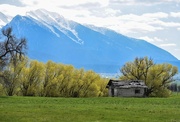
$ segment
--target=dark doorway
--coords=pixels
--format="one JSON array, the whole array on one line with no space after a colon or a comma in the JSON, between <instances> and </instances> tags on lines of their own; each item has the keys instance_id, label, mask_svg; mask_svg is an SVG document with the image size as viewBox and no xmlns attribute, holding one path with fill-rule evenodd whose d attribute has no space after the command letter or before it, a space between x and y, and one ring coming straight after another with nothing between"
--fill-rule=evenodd
<instances>
[{"instance_id":1,"label":"dark doorway","mask_svg":"<svg viewBox=\"0 0 180 122\"><path fill-rule=\"evenodd\" d=\"M111 92L113 98L114 96L114 88L111 88Z\"/></svg>"}]
</instances>

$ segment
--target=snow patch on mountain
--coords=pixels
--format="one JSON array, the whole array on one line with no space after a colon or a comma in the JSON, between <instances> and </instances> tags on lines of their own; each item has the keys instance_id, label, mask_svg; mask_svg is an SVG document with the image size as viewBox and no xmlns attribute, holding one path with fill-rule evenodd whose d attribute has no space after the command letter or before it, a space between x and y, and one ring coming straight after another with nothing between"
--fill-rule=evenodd
<instances>
[{"instance_id":1,"label":"snow patch on mountain","mask_svg":"<svg viewBox=\"0 0 180 122\"><path fill-rule=\"evenodd\" d=\"M97 27L98 26L84 24L84 26L85 26L91 29L104 35L107 34L105 33L107 28Z\"/></svg>"},{"instance_id":2,"label":"snow patch on mountain","mask_svg":"<svg viewBox=\"0 0 180 122\"><path fill-rule=\"evenodd\" d=\"M50 29L52 33L54 33L57 37L61 37L60 36L55 30L56 29L68 36L70 39L77 43L82 44L83 44L82 38L81 40L78 35L79 34L75 31L74 27L75 28L77 24L76 23L65 19L65 18L54 12L50 12L44 9L37 9L39 10L27 12L26 15L27 16L31 17L37 20L43 24Z\"/></svg>"}]
</instances>

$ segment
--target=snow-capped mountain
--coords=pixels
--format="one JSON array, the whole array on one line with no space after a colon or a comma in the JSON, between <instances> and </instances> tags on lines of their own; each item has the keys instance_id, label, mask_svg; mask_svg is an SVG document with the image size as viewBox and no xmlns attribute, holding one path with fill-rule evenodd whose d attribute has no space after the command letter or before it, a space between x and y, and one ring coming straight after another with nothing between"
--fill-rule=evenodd
<instances>
[{"instance_id":1,"label":"snow-capped mountain","mask_svg":"<svg viewBox=\"0 0 180 122\"><path fill-rule=\"evenodd\" d=\"M178 60L168 52L157 47L145 41L127 37L116 32L105 28L101 28L88 25L84 25L68 20L56 13L47 11L43 9L39 9L39 10L28 12L26 16L22 16L18 15L13 18L11 22L6 25L13 27L13 31L15 35L19 37L23 37L27 38L28 42L28 55L31 59L35 59L45 62L49 60L66 64L71 64L78 68L82 67L86 69L91 69L97 72L114 73L118 72L120 67L126 62L134 60L135 57L142 57L147 56L153 58L155 62L170 62L179 65Z\"/></svg>"},{"instance_id":2,"label":"snow-capped mountain","mask_svg":"<svg viewBox=\"0 0 180 122\"><path fill-rule=\"evenodd\" d=\"M80 44L84 42L78 37L78 33L74 30L74 26L75 27L77 23L71 21L67 21L65 18L54 12L50 12L44 9L37 9L39 10L27 12L26 15L35 19L42 23L44 25L51 30L51 32L55 34L56 36L60 37L60 35L52 28L54 27L69 37L75 42ZM74 36L71 36L72 35Z\"/></svg>"}]
</instances>

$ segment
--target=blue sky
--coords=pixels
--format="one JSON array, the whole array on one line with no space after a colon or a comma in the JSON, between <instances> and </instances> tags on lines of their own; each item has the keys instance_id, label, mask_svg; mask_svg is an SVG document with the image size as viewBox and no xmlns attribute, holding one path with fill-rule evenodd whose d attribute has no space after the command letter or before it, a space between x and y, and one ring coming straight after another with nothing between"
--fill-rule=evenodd
<instances>
[{"instance_id":1,"label":"blue sky","mask_svg":"<svg viewBox=\"0 0 180 122\"><path fill-rule=\"evenodd\" d=\"M56 12L68 19L73 20L80 23L87 24L92 24L97 26L109 28L114 30L122 34L140 39L144 39L149 42L161 48L166 50L172 54L180 60L180 0L0 0L0 12L1 12L7 15L14 16L18 14L25 15L27 11L35 10L42 8L46 9L50 11Z\"/></svg>"}]
</instances>

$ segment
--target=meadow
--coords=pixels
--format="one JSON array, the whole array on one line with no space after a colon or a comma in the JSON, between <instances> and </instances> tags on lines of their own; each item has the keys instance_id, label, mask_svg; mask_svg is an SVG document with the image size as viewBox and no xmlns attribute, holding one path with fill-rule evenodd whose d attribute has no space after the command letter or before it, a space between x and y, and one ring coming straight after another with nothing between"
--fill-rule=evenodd
<instances>
[{"instance_id":1,"label":"meadow","mask_svg":"<svg viewBox=\"0 0 180 122\"><path fill-rule=\"evenodd\" d=\"M58 122L116 122L180 122L180 95L175 94L171 97L167 98L113 98L109 97L83 98L64 98L56 97L58 98L52 97L20 97L15 96L11 97L1 96L0 99L0 122Z\"/></svg>"}]
</instances>

